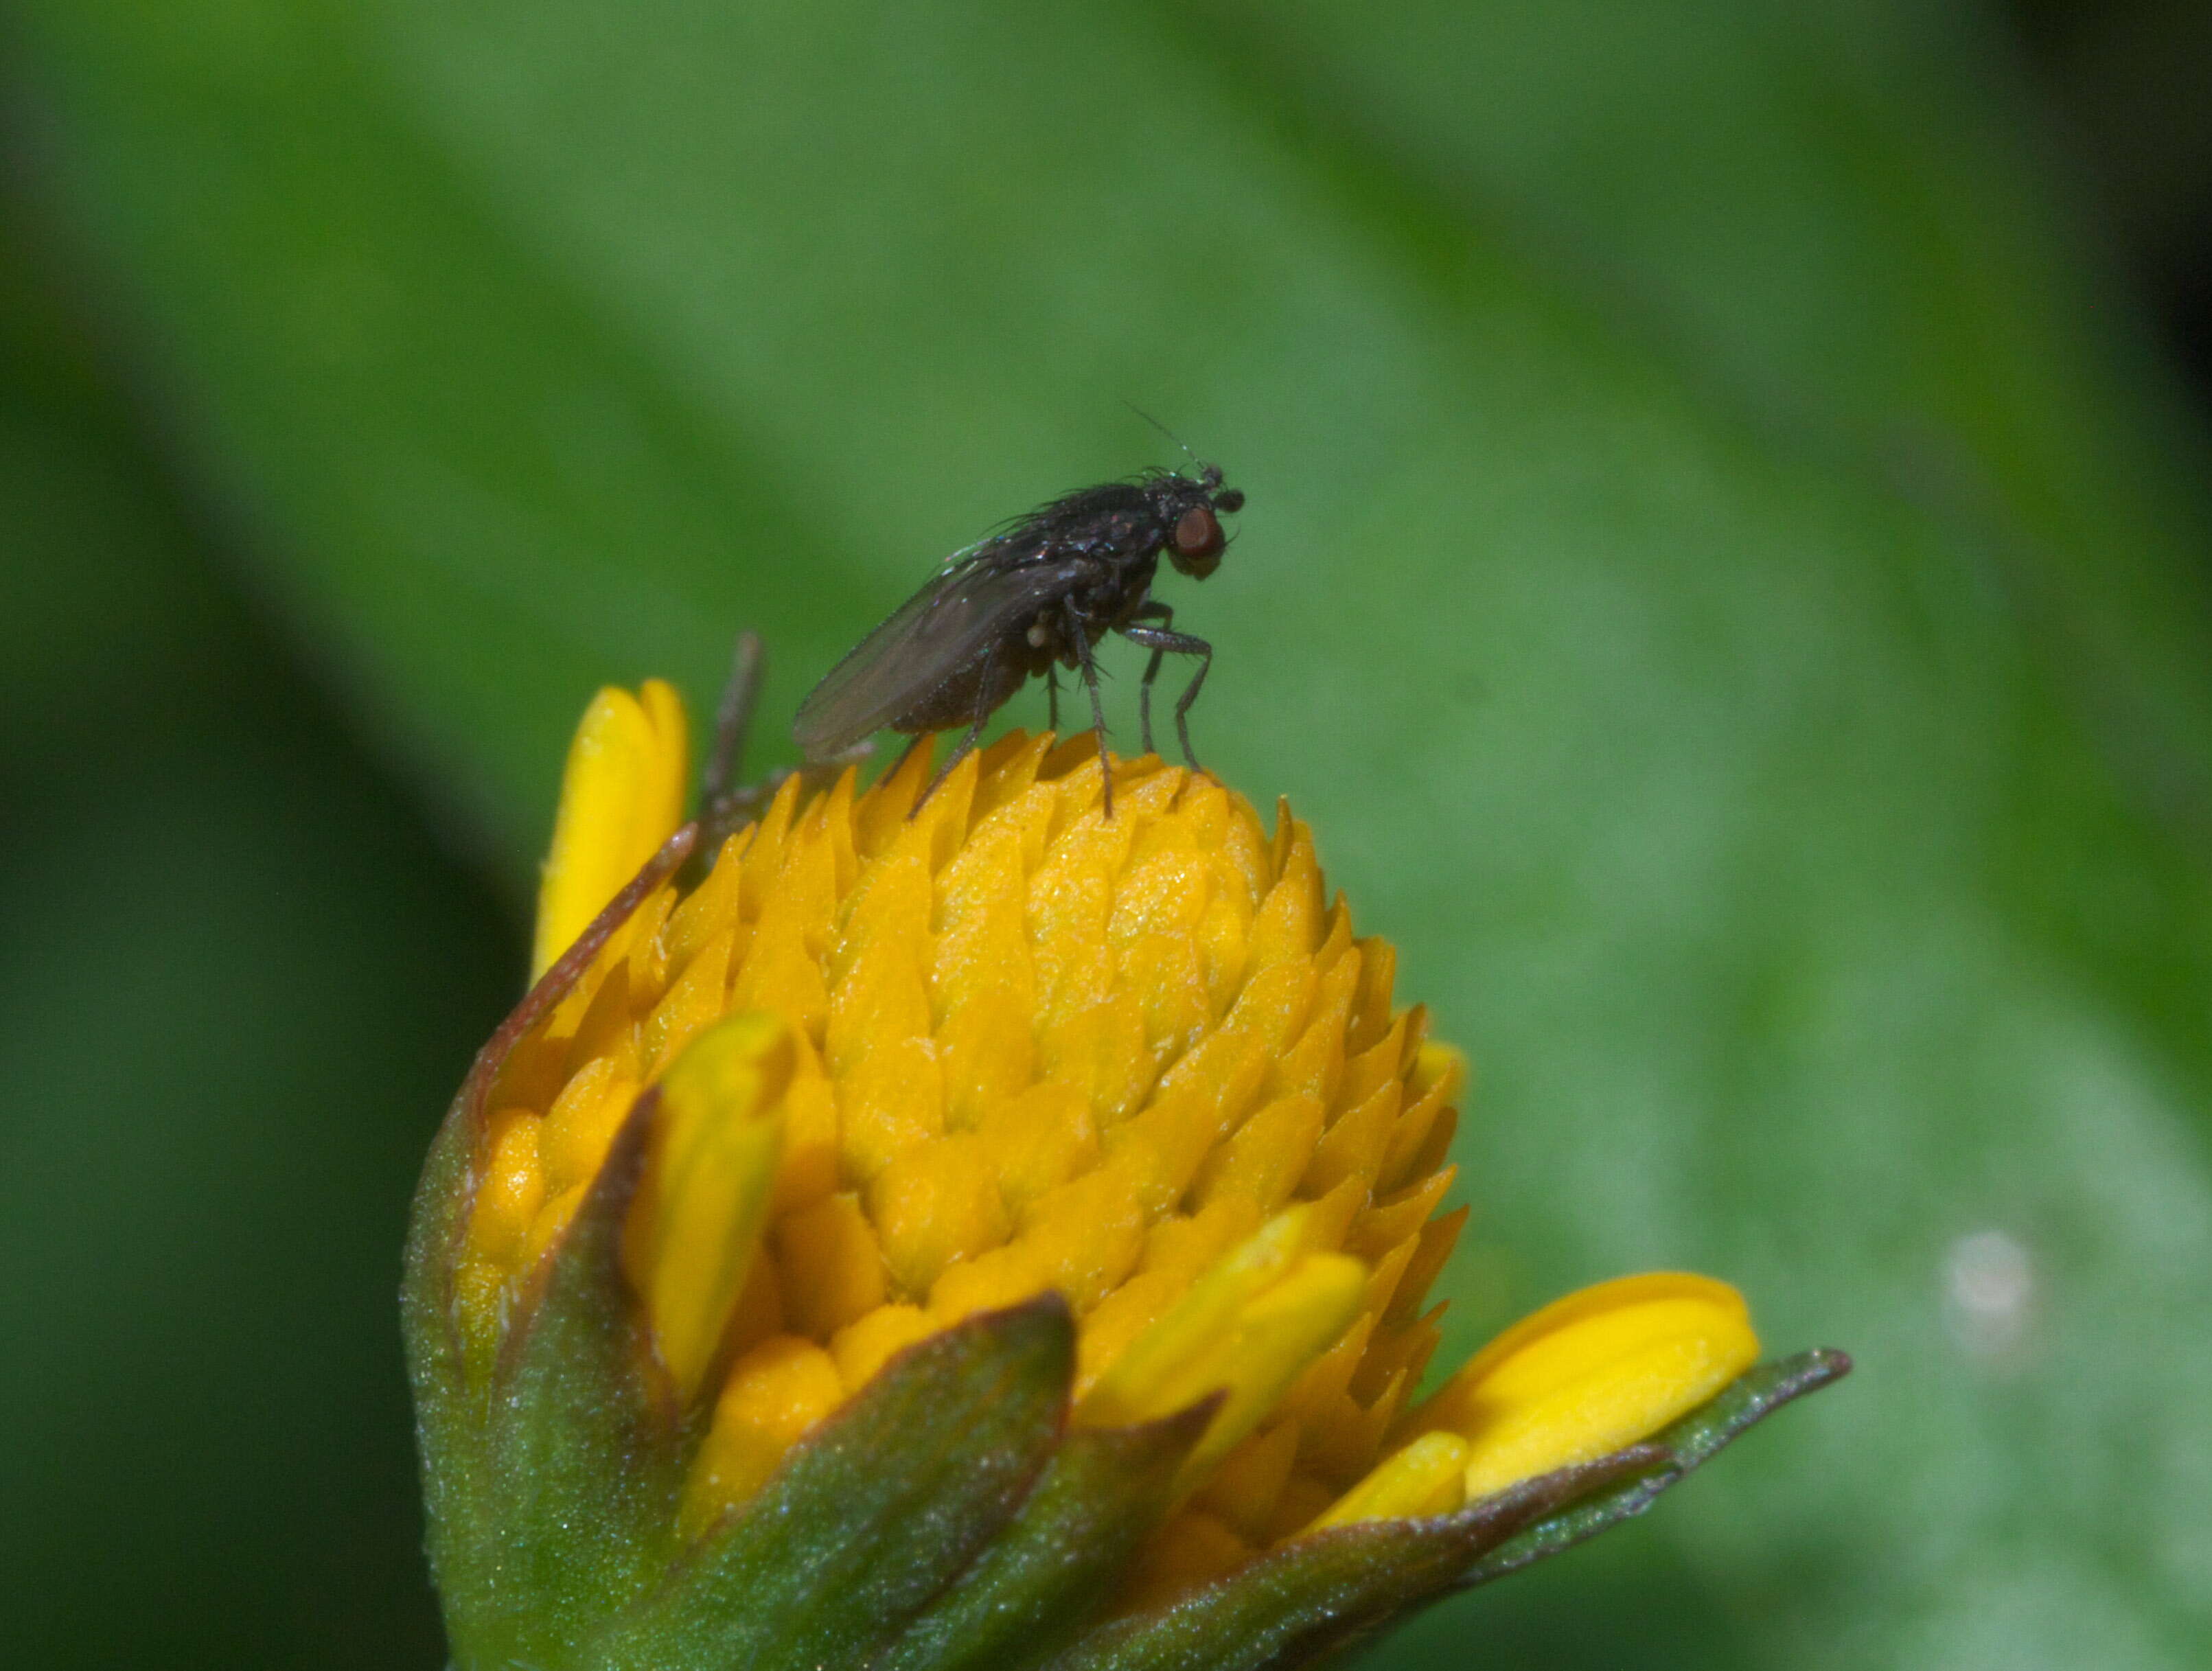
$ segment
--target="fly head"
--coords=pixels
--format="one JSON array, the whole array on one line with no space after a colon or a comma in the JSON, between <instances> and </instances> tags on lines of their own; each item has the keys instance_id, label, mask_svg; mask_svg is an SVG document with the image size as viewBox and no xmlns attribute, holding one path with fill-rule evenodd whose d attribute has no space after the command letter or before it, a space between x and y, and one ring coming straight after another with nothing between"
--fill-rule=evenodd
<instances>
[{"instance_id":1,"label":"fly head","mask_svg":"<svg viewBox=\"0 0 2212 1671\"><path fill-rule=\"evenodd\" d=\"M1196 479L1179 476L1169 477L1179 510L1176 513L1164 551L1176 571L1196 579L1205 579L1217 568L1229 541L1218 515L1242 510L1245 497L1241 489L1222 488L1222 473L1218 465L1204 465Z\"/></svg>"}]
</instances>

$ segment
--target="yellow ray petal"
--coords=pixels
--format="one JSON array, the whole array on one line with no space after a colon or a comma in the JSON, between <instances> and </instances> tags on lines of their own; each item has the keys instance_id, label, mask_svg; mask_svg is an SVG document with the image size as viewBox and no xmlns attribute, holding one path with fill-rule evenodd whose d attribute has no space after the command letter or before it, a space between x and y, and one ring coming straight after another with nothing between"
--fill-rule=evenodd
<instances>
[{"instance_id":1,"label":"yellow ray petal","mask_svg":"<svg viewBox=\"0 0 2212 1671\"><path fill-rule=\"evenodd\" d=\"M685 1401L699 1389L760 1242L781 1151L783 1098L797 1054L784 1023L763 1012L747 1012L726 1018L696 1036L671 1066L659 1087L660 1108L647 1168L625 1237L625 1265L634 1285L644 1294L659 1354Z\"/></svg>"},{"instance_id":2,"label":"yellow ray petal","mask_svg":"<svg viewBox=\"0 0 2212 1671\"><path fill-rule=\"evenodd\" d=\"M614 686L603 689L589 706L571 744L562 780L553 838L542 875L532 969L533 980L552 964L682 823L689 774L688 727L682 701L672 686L658 679L647 681L636 696Z\"/></svg>"},{"instance_id":3,"label":"yellow ray petal","mask_svg":"<svg viewBox=\"0 0 2212 1671\"><path fill-rule=\"evenodd\" d=\"M1279 1283L1245 1308L1220 1354L1213 1378L1229 1395L1217 1417L1178 1474L1177 1488L1188 1491L1204 1480L1213 1466L1274 1410L1285 1392L1312 1362L1327 1352L1358 1315L1367 1278L1366 1267L1346 1255L1309 1255Z\"/></svg>"},{"instance_id":4,"label":"yellow ray petal","mask_svg":"<svg viewBox=\"0 0 2212 1671\"><path fill-rule=\"evenodd\" d=\"M1314 1522L1313 1530L1373 1520L1444 1514L1456 1510L1466 1500L1467 1465L1473 1448L1458 1434L1434 1431L1419 1437L1381 1463Z\"/></svg>"},{"instance_id":5,"label":"yellow ray petal","mask_svg":"<svg viewBox=\"0 0 2212 1671\"><path fill-rule=\"evenodd\" d=\"M845 1388L830 1353L811 1342L789 1335L776 1335L749 1350L733 1366L718 1400L711 1425L687 1485L681 1517L684 1529L695 1538L708 1529L721 1514L753 1494L769 1476L789 1446L837 1407Z\"/></svg>"},{"instance_id":6,"label":"yellow ray petal","mask_svg":"<svg viewBox=\"0 0 2212 1671\"><path fill-rule=\"evenodd\" d=\"M1184 1465L1178 1486L1188 1490L1267 1416L1297 1376L1340 1336L1359 1311L1368 1272L1360 1261L1342 1255L1306 1251L1316 1216L1310 1206L1284 1212L1223 1258L1127 1349L1083 1401L1078 1419L1094 1425L1127 1424L1164 1416L1218 1392L1226 1396L1211 1426Z\"/></svg>"},{"instance_id":7,"label":"yellow ray petal","mask_svg":"<svg viewBox=\"0 0 2212 1671\"><path fill-rule=\"evenodd\" d=\"M1657 1273L1615 1279L1571 1294L1520 1322L1487 1346L1417 1413L1419 1427L1456 1432L1470 1442L1465 1484L1470 1501L1528 1477L1599 1456L1643 1439L1713 1396L1756 1361L1759 1346L1741 1294L1724 1283L1688 1273Z\"/></svg>"},{"instance_id":8,"label":"yellow ray petal","mask_svg":"<svg viewBox=\"0 0 2212 1671\"><path fill-rule=\"evenodd\" d=\"M1278 1215L1215 1263L1163 1317L1131 1344L1085 1401L1079 1418L1091 1425L1118 1425L1156 1419L1185 1407L1220 1384L1207 1377L1240 1311L1285 1275L1304 1249L1311 1215L1310 1209L1294 1208Z\"/></svg>"}]
</instances>

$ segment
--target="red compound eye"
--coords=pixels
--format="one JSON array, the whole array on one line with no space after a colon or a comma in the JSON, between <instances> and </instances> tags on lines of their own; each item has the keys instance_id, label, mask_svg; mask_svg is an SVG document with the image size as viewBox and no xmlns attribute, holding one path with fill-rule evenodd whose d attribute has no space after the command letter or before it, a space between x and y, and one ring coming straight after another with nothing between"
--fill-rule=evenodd
<instances>
[{"instance_id":1,"label":"red compound eye","mask_svg":"<svg viewBox=\"0 0 2212 1671\"><path fill-rule=\"evenodd\" d=\"M1200 559L1217 556L1224 550L1225 543L1222 528L1212 507L1199 505L1184 513L1175 526L1173 542L1177 556L1188 559Z\"/></svg>"}]
</instances>

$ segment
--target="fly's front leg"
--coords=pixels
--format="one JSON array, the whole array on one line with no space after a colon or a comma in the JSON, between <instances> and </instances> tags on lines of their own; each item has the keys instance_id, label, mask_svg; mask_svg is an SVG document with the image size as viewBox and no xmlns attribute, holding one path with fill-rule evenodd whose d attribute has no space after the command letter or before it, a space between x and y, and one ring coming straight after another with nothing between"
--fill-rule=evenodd
<instances>
[{"instance_id":1,"label":"fly's front leg","mask_svg":"<svg viewBox=\"0 0 2212 1671\"><path fill-rule=\"evenodd\" d=\"M1103 817L1109 820L1112 817L1110 771L1107 749L1107 731L1095 659L1079 614L1072 603L1064 611L1066 623L1089 693L1101 762Z\"/></svg>"},{"instance_id":2,"label":"fly's front leg","mask_svg":"<svg viewBox=\"0 0 2212 1671\"><path fill-rule=\"evenodd\" d=\"M1156 753L1151 716L1151 704L1153 685L1163 663L1163 652L1156 647L1150 658L1139 686L1139 705L1142 747L1146 754ZM1172 627L1173 611L1170 606L1155 600L1147 600L1133 613L1132 622L1157 621L1163 629ZM1122 629L1124 635L1141 643L1145 641L1126 627Z\"/></svg>"},{"instance_id":3,"label":"fly's front leg","mask_svg":"<svg viewBox=\"0 0 2212 1671\"><path fill-rule=\"evenodd\" d=\"M1165 653L1191 655L1202 659L1197 672L1176 705L1175 716L1179 741L1187 761L1194 771L1204 769L1196 760L1188 736L1187 715L1209 672L1212 647L1207 641L1194 635L1133 623L1120 629L1126 638L1152 651L1140 692L1140 709L1146 713L1146 746L1151 747L1148 709L1150 688ZM1158 610L1160 617L1172 618L1165 605L1149 605L1139 612L1141 617Z\"/></svg>"}]
</instances>

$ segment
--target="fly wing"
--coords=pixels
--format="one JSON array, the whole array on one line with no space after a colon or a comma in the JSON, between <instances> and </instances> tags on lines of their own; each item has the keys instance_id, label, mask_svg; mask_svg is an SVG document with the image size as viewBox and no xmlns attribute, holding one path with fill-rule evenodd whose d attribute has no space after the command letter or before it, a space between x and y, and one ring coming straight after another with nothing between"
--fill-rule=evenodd
<instances>
[{"instance_id":1,"label":"fly wing","mask_svg":"<svg viewBox=\"0 0 2212 1671\"><path fill-rule=\"evenodd\" d=\"M837 753L884 727L1005 635L1024 626L1085 572L1080 559L1008 563L1002 550L990 545L939 573L834 666L799 706L793 726L793 738L807 758L818 760Z\"/></svg>"}]
</instances>

